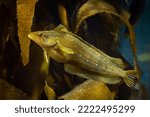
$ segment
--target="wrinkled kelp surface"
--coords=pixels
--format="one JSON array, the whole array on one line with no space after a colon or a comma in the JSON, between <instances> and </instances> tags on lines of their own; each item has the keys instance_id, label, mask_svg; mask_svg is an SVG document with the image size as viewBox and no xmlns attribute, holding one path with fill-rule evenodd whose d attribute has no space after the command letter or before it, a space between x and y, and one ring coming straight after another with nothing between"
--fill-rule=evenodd
<instances>
[{"instance_id":1,"label":"wrinkled kelp surface","mask_svg":"<svg viewBox=\"0 0 150 117\"><path fill-rule=\"evenodd\" d=\"M56 0L0 0L0 99L147 99L146 91L140 80L140 71L137 63L135 39L134 26L143 10L144 6L144 0L135 0L126 2L126 0ZM51 59L49 63L47 63L44 57L42 48L41 48L33 42L28 39L28 33L35 31L54 29L58 24L63 24L73 33L75 33L80 36L86 41L110 56L121 58L124 63L125 69L136 69L139 74L139 78L136 85L138 87L129 88L124 83L116 85L108 85L102 82L98 82L91 80L86 80L76 76L68 74L64 70L64 65ZM119 46L119 34L121 28L126 28L125 32L130 41L133 55L133 60L134 66L131 66L128 62L117 49ZM135 12L136 7L140 12Z\"/></svg>"}]
</instances>

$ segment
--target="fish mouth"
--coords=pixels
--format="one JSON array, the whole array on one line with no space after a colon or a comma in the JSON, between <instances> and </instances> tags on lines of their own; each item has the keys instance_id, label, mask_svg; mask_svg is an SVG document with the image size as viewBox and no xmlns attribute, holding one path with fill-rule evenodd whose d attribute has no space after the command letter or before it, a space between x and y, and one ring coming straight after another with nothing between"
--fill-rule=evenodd
<instances>
[{"instance_id":1,"label":"fish mouth","mask_svg":"<svg viewBox=\"0 0 150 117\"><path fill-rule=\"evenodd\" d=\"M29 35L28 33L28 38L35 42L37 44L42 47L41 44L40 40L37 38L39 37L34 34L30 33Z\"/></svg>"},{"instance_id":2,"label":"fish mouth","mask_svg":"<svg viewBox=\"0 0 150 117\"><path fill-rule=\"evenodd\" d=\"M29 37L32 41L33 39L33 38L32 34L28 34L28 39Z\"/></svg>"},{"instance_id":3,"label":"fish mouth","mask_svg":"<svg viewBox=\"0 0 150 117\"><path fill-rule=\"evenodd\" d=\"M31 33L29 34L28 35L29 40L30 39L39 45L41 43L37 42L40 40L38 40L38 36L34 35L36 34Z\"/></svg>"}]
</instances>

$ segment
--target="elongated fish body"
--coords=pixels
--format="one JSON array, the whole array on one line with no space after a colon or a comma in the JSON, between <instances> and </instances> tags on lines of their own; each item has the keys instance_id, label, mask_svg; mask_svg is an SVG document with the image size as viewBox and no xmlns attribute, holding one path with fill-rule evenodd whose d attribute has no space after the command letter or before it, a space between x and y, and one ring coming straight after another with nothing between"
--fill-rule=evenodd
<instances>
[{"instance_id":1,"label":"elongated fish body","mask_svg":"<svg viewBox=\"0 0 150 117\"><path fill-rule=\"evenodd\" d=\"M107 83L112 84L118 83L123 79L127 85L131 87L132 86L134 85L134 80L130 78L129 79L130 75L133 78L135 74L136 74L134 70L130 71L127 71L123 70L123 63L121 59L116 58L112 58L90 44L86 42L82 39L76 35L68 31L63 25L59 25L59 26L54 29L55 30L47 31L41 31L33 32L28 35L30 39L31 39L44 49L45 53L46 52L48 57L50 57L59 62L64 63L65 70L70 73L73 74L86 78L101 80Z\"/></svg>"}]
</instances>

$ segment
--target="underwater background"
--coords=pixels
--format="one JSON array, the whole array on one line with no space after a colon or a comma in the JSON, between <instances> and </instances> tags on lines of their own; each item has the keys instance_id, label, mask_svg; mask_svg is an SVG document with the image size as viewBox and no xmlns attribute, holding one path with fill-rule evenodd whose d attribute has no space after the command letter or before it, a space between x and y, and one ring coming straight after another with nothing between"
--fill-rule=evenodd
<instances>
[{"instance_id":1,"label":"underwater background","mask_svg":"<svg viewBox=\"0 0 150 117\"><path fill-rule=\"evenodd\" d=\"M0 99L51 99L81 99L79 100L86 99L90 100L93 99L104 99L127 100L150 99L150 39L149 41L150 33L150 12L150 0L26 0L26 2L23 0L0 0ZM121 84L112 85L102 82L98 82L90 80L80 79L80 75L68 74L64 69L64 65L58 61L52 58L48 65L44 58L42 48L28 38L28 34L35 31L52 30L60 24L63 24L67 29L81 37L86 41L110 56L121 58L125 64L125 70L129 70L133 69L133 55L132 50L134 47L132 44L132 49L130 43L135 39L128 40L132 33L129 35L127 28L129 29L133 24L136 35L136 45L138 62L142 72L142 77L141 82L137 82L135 86L131 88L127 86L123 81ZM86 72L91 72L91 74L96 73L87 68ZM130 24L127 26L128 19ZM96 11L93 15L90 13Z\"/></svg>"},{"instance_id":2,"label":"underwater background","mask_svg":"<svg viewBox=\"0 0 150 117\"><path fill-rule=\"evenodd\" d=\"M142 82L147 89L149 100L150 98L150 0L146 0L145 8L143 14L142 12L141 16L135 26L136 38L137 51L138 61L139 64L142 72ZM121 45L120 50L124 57L132 64L132 54L131 50L130 45L127 39L121 39L120 41ZM124 38L123 36L122 38Z\"/></svg>"}]
</instances>

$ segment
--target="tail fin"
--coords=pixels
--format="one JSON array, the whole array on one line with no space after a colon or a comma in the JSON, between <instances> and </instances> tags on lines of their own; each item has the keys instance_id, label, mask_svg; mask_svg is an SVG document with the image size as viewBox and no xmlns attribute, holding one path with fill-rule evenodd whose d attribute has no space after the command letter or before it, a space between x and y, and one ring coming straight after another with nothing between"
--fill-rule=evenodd
<instances>
[{"instance_id":1,"label":"tail fin","mask_svg":"<svg viewBox=\"0 0 150 117\"><path fill-rule=\"evenodd\" d=\"M126 86L133 87L135 83L135 81L137 78L137 72L134 70L127 70L126 73L128 77L126 78L127 77L123 78L124 82L128 85Z\"/></svg>"}]
</instances>

